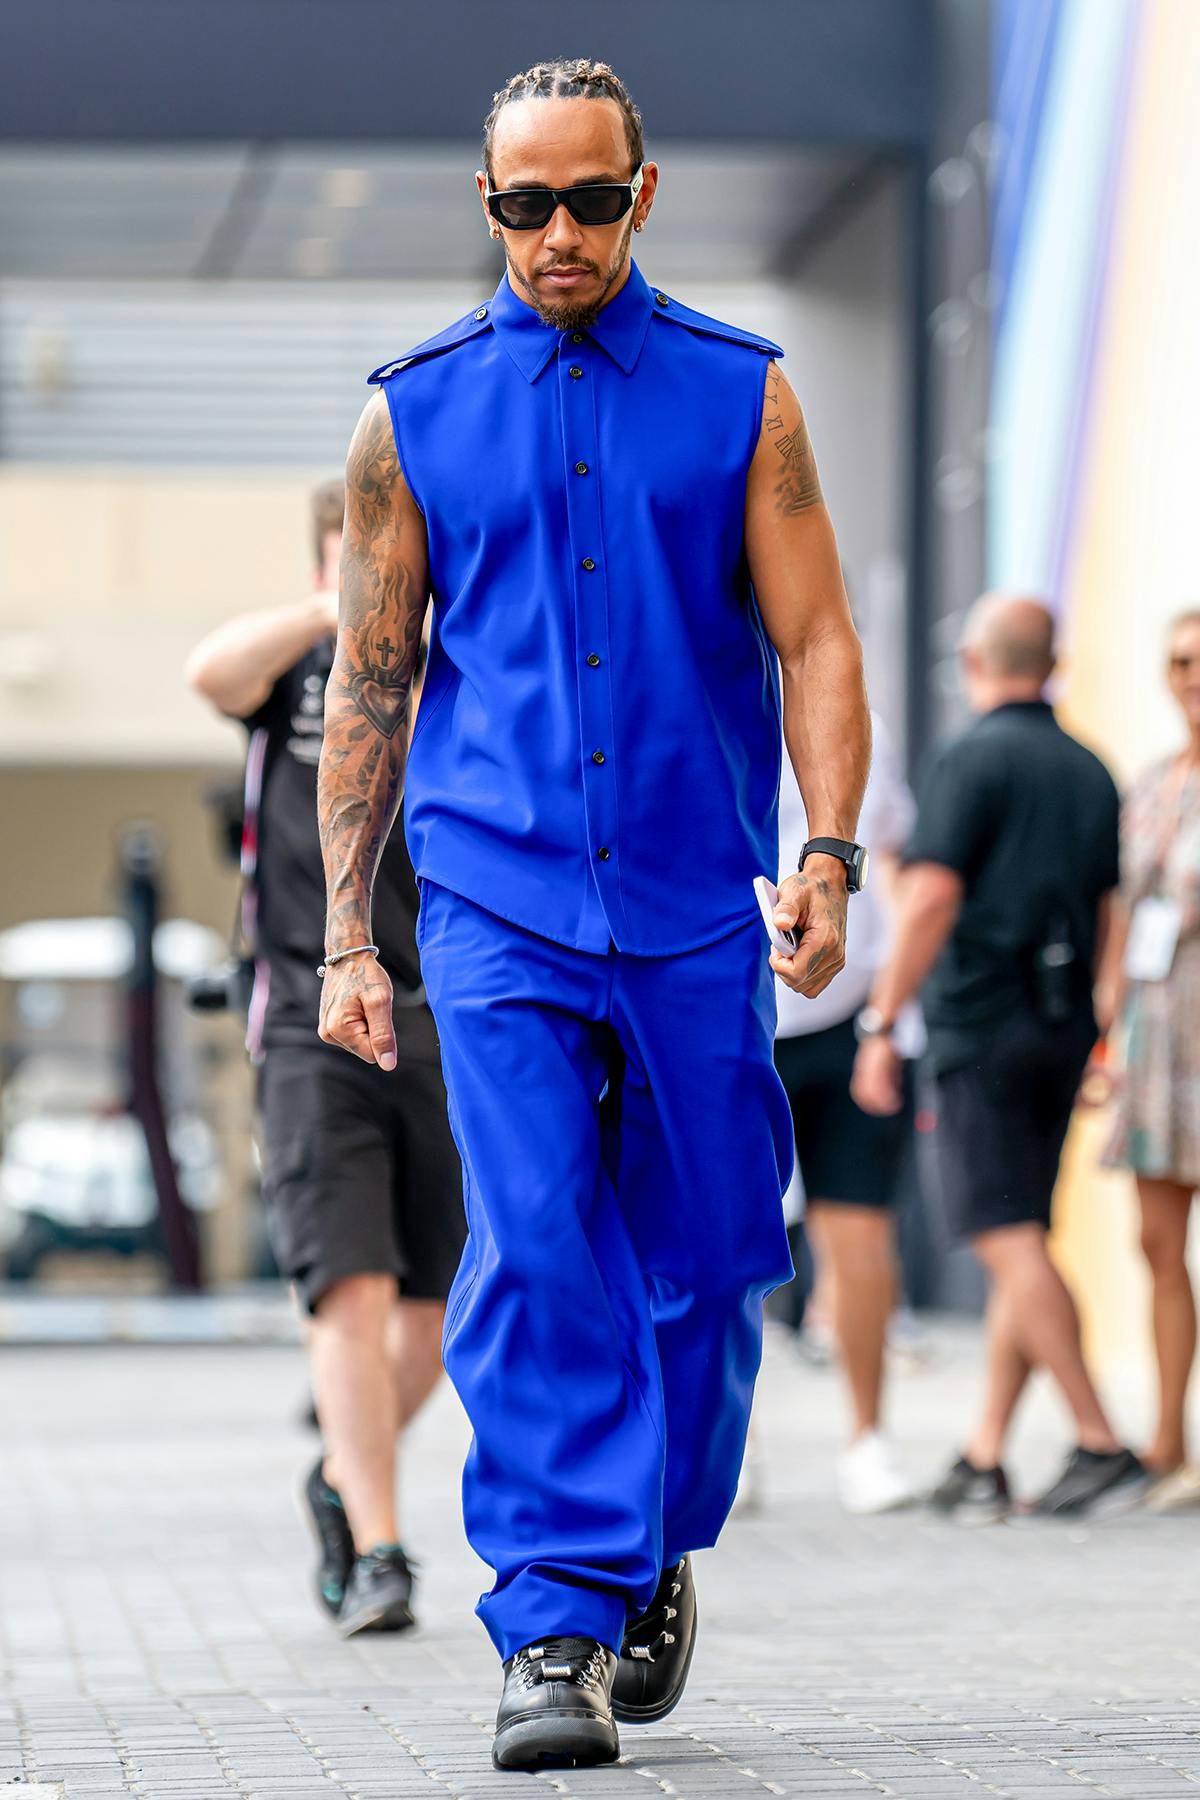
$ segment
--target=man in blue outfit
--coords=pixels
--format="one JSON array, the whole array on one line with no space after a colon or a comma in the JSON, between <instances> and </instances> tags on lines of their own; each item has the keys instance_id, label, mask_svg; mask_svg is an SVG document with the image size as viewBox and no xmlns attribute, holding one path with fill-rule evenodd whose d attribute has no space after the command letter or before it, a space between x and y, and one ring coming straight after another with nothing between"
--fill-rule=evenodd
<instances>
[{"instance_id":1,"label":"man in blue outfit","mask_svg":"<svg viewBox=\"0 0 1200 1800\"><path fill-rule=\"evenodd\" d=\"M773 968L801 993L817 994L841 967L847 897L865 872L854 832L870 749L860 656L802 414L766 339L706 318L646 284L629 251L650 214L659 172L643 158L641 121L623 85L605 64L559 61L514 77L494 99L478 182L488 228L504 245L508 271L491 300L370 378L378 385L350 446L339 646L327 693L319 801L329 895L321 1036L389 1069L395 1067L389 981L370 943L371 880L401 795L422 898L418 934L464 1172L469 1241L448 1303L444 1360L475 1428L463 1484L467 1534L496 1577L478 1610L505 1664L493 1759L500 1768L607 1762L619 1754L615 1722L661 1719L681 1696L696 1633L690 1552L714 1543L735 1493L761 1344L763 1296L790 1273L780 1198L793 1162L790 1111L772 1065ZM775 914L798 938L794 954L768 956L751 882L775 867L781 670L784 732L813 833ZM428 668L405 784L405 719L428 599L434 606Z\"/></svg>"}]
</instances>

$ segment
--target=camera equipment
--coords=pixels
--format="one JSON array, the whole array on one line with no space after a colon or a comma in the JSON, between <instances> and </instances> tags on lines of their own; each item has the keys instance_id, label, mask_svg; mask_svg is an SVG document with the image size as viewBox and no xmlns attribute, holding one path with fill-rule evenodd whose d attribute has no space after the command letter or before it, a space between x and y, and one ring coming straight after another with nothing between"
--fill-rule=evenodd
<instances>
[{"instance_id":1,"label":"camera equipment","mask_svg":"<svg viewBox=\"0 0 1200 1800\"><path fill-rule=\"evenodd\" d=\"M222 963L189 980L185 989L187 1004L193 1011L211 1014L234 1011L244 1015L248 1009L253 980L254 966L250 959L231 956Z\"/></svg>"}]
</instances>

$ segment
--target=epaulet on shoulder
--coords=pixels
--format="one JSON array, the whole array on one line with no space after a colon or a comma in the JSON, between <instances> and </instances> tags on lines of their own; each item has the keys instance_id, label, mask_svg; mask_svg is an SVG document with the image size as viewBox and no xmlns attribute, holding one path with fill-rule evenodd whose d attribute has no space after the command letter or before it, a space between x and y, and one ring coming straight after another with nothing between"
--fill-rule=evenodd
<instances>
[{"instance_id":1,"label":"epaulet on shoulder","mask_svg":"<svg viewBox=\"0 0 1200 1800\"><path fill-rule=\"evenodd\" d=\"M465 315L438 333L402 355L381 365L368 376L368 384L380 384L405 367L452 350L490 328L490 305L484 304Z\"/></svg>"},{"instance_id":2,"label":"epaulet on shoulder","mask_svg":"<svg viewBox=\"0 0 1200 1800\"><path fill-rule=\"evenodd\" d=\"M690 308L659 290L654 290L655 316L683 326L699 334L743 345L772 357L781 357L784 353L779 345L761 335L721 322Z\"/></svg>"}]
</instances>

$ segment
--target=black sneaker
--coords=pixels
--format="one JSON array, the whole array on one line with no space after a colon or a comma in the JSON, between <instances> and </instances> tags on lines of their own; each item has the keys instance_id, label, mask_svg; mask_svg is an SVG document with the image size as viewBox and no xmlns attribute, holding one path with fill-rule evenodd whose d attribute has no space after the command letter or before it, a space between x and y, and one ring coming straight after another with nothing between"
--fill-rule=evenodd
<instances>
[{"instance_id":1,"label":"black sneaker","mask_svg":"<svg viewBox=\"0 0 1200 1800\"><path fill-rule=\"evenodd\" d=\"M1114 1516L1138 1504L1151 1487L1151 1475L1135 1454L1126 1448L1104 1453L1088 1451L1078 1447L1070 1453L1061 1477L1034 1503L1031 1512L1043 1516L1079 1518L1085 1516L1092 1519Z\"/></svg>"},{"instance_id":2,"label":"black sneaker","mask_svg":"<svg viewBox=\"0 0 1200 1800\"><path fill-rule=\"evenodd\" d=\"M505 1681L497 1717L492 1762L499 1769L536 1769L550 1767L583 1767L614 1762L619 1754L619 1740L611 1703L611 1692L617 1657L595 1639L576 1637L548 1638L519 1650L504 1666Z\"/></svg>"},{"instance_id":3,"label":"black sneaker","mask_svg":"<svg viewBox=\"0 0 1200 1800\"><path fill-rule=\"evenodd\" d=\"M401 1631L412 1627L415 1621L411 1606L413 1571L402 1547L397 1544L381 1545L356 1558L348 1580L338 1620L339 1633L346 1638L363 1631Z\"/></svg>"},{"instance_id":4,"label":"black sneaker","mask_svg":"<svg viewBox=\"0 0 1200 1800\"><path fill-rule=\"evenodd\" d=\"M613 1715L619 1722L648 1723L664 1718L676 1706L683 1693L695 1645L697 1609L690 1559L685 1557L664 1572L649 1608L627 1628L613 1685Z\"/></svg>"},{"instance_id":5,"label":"black sneaker","mask_svg":"<svg viewBox=\"0 0 1200 1800\"><path fill-rule=\"evenodd\" d=\"M340 1496L323 1476L323 1457L318 1459L304 1482L299 1495L302 1515L312 1531L318 1547L317 1593L322 1606L335 1616L339 1613L355 1557L353 1539Z\"/></svg>"},{"instance_id":6,"label":"black sneaker","mask_svg":"<svg viewBox=\"0 0 1200 1800\"><path fill-rule=\"evenodd\" d=\"M1003 1468L997 1465L989 1469L976 1468L966 1457L960 1456L937 1487L928 1496L927 1505L960 1523L985 1524L1001 1522L1008 1518L1012 1509L1009 1487Z\"/></svg>"}]
</instances>

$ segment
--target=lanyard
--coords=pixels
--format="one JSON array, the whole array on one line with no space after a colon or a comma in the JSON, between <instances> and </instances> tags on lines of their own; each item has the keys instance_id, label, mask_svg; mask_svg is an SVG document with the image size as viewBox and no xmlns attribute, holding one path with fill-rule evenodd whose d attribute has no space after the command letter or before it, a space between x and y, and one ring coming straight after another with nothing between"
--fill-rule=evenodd
<instances>
[{"instance_id":1,"label":"lanyard","mask_svg":"<svg viewBox=\"0 0 1200 1800\"><path fill-rule=\"evenodd\" d=\"M240 871L242 882L240 902L240 927L244 944L253 952L257 919L257 892L255 880L258 866L260 813L264 772L269 733L265 727L260 727L251 734L245 766L243 821L240 856Z\"/></svg>"}]
</instances>

